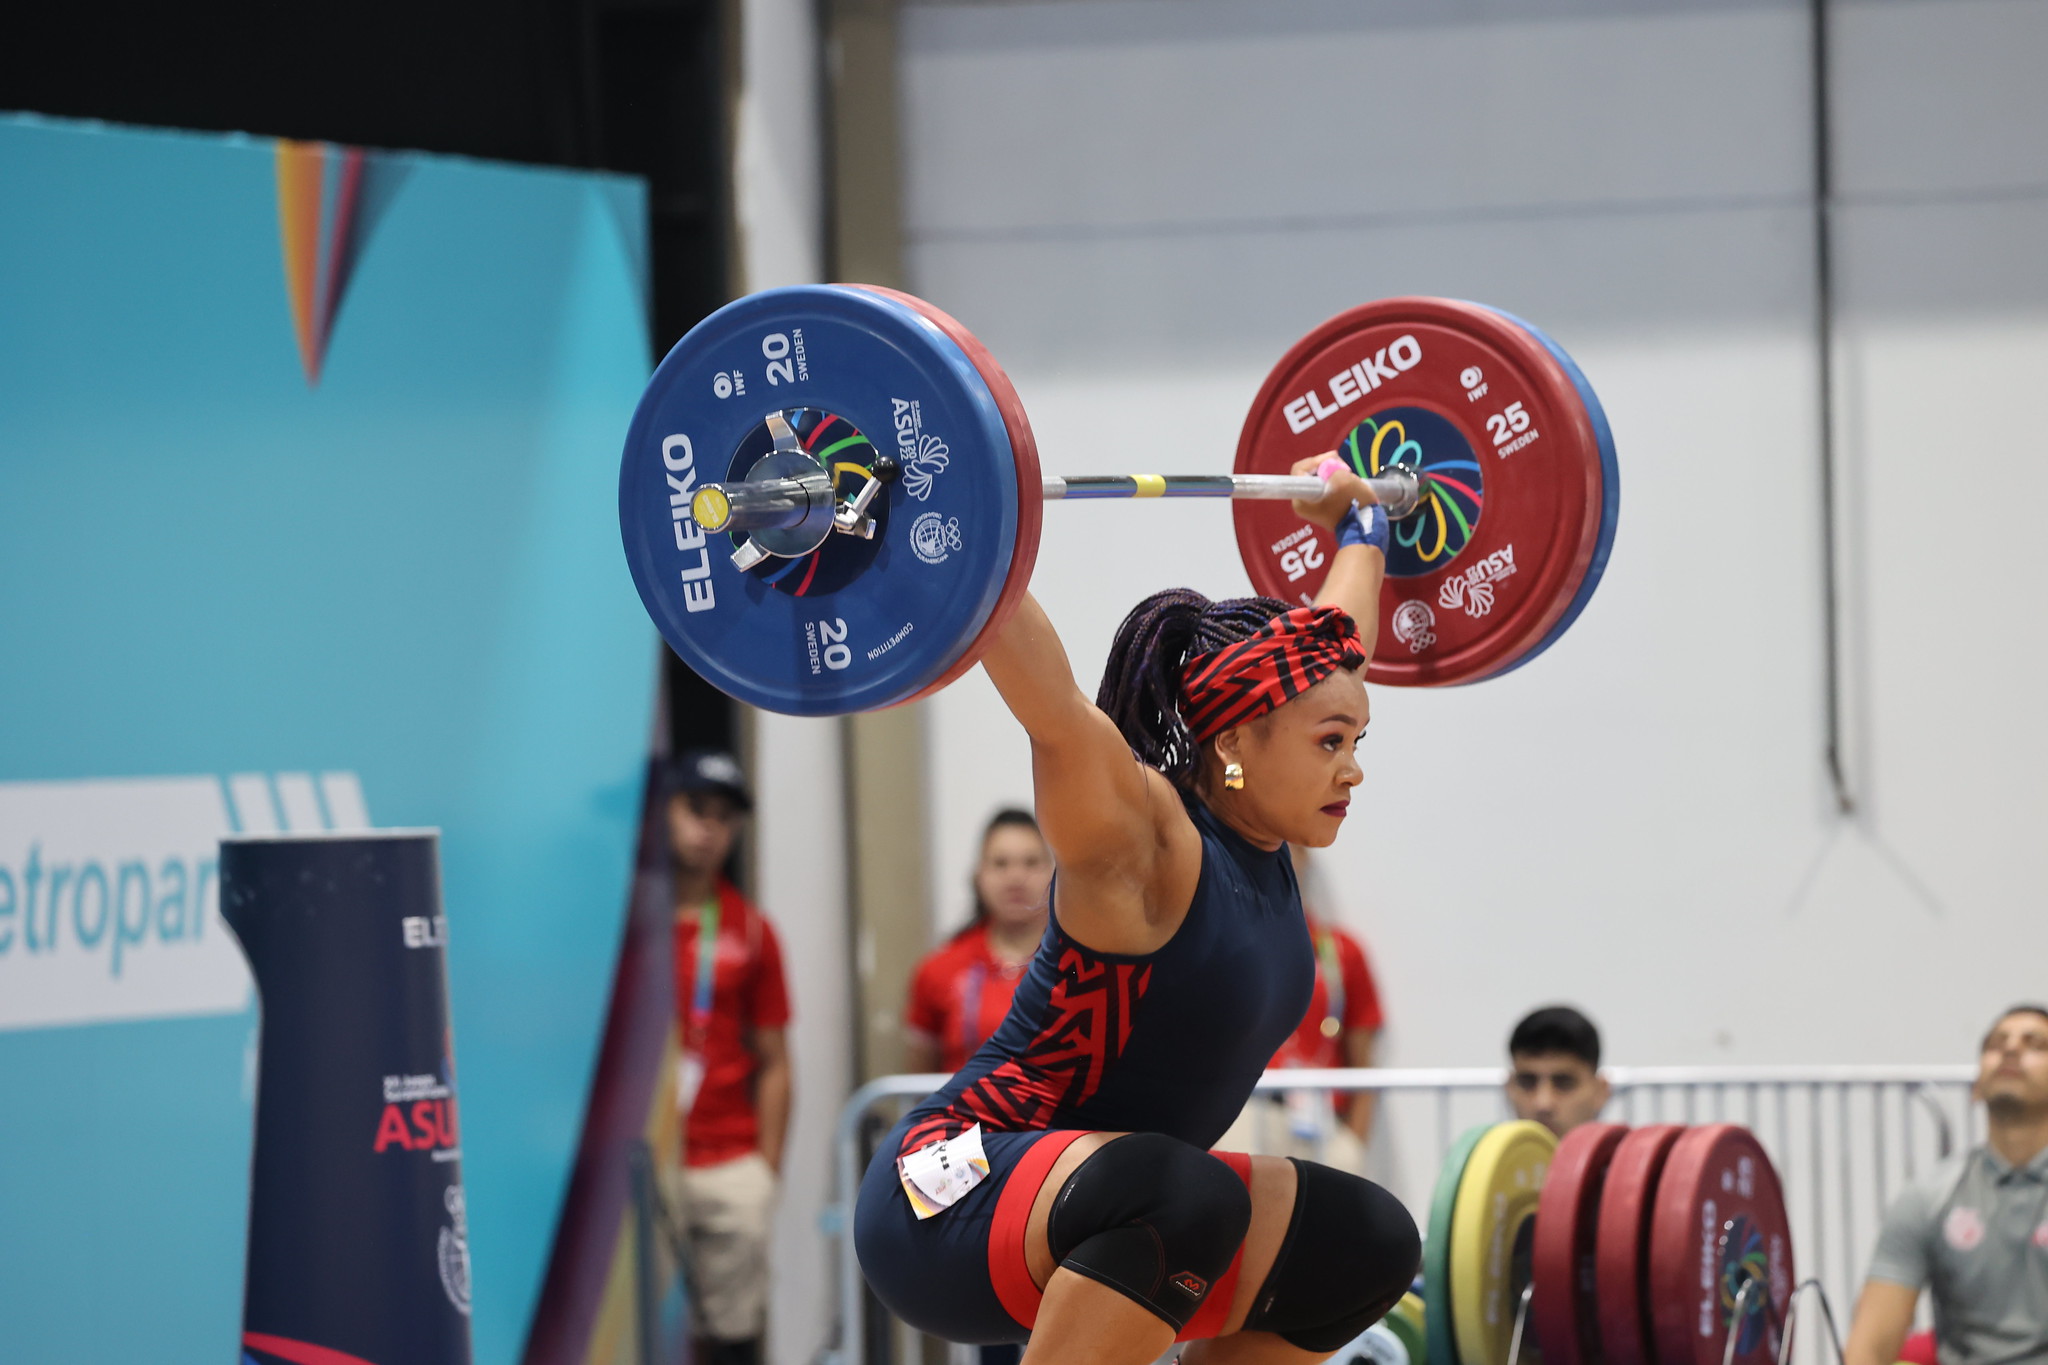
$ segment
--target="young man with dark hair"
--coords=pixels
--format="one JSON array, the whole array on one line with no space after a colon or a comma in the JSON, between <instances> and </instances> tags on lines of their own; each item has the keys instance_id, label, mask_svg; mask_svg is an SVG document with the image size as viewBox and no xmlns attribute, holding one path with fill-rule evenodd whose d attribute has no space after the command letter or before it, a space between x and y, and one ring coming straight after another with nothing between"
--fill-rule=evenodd
<instances>
[{"instance_id":1,"label":"young man with dark hair","mask_svg":"<svg viewBox=\"0 0 2048 1365\"><path fill-rule=\"evenodd\" d=\"M1887 1212L1844 1351L1846 1365L1889 1365L1898 1358L1924 1288L1932 1293L1935 1340L1942 1365L2037 1365L2048 1360L2048 1005L2014 1005L1995 1020L1981 1045L1974 1095L1987 1109L1987 1140L1905 1191Z\"/></svg>"},{"instance_id":2,"label":"young man with dark hair","mask_svg":"<svg viewBox=\"0 0 2048 1365\"><path fill-rule=\"evenodd\" d=\"M1609 1083L1599 1071L1601 1044L1598 1030L1584 1014L1569 1006L1557 1005L1537 1009L1518 1022L1509 1039L1510 1073L1505 1087L1510 1105L1518 1118L1541 1123L1561 1137L1573 1128L1597 1118L1611 1094Z\"/></svg>"},{"instance_id":3,"label":"young man with dark hair","mask_svg":"<svg viewBox=\"0 0 2048 1365\"><path fill-rule=\"evenodd\" d=\"M675 1087L682 1128L682 1163L667 1184L681 1232L700 1341L695 1356L700 1365L758 1365L766 1325L769 1235L791 1098L790 1067L785 1038L789 1010L778 940L766 918L723 873L751 805L739 766L729 754L699 750L673 759L661 773L673 886L675 979L678 1056Z\"/></svg>"}]
</instances>

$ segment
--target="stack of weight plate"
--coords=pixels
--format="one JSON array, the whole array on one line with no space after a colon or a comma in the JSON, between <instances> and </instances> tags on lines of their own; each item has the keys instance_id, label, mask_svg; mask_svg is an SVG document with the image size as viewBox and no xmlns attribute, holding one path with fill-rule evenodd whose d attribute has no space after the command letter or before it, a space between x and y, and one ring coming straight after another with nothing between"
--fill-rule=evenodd
<instances>
[{"instance_id":1,"label":"stack of weight plate","mask_svg":"<svg viewBox=\"0 0 2048 1365\"><path fill-rule=\"evenodd\" d=\"M1545 1365L1721 1365L1730 1331L1738 1365L1771 1365L1795 1280L1788 1223L1777 1175L1755 1136L1735 1125L1628 1127L1595 1123L1576 1129L1561 1142L1536 1123L1514 1122L1472 1128L1454 1143L1437 1183L1428 1219L1421 1314L1425 1347L1399 1355L1358 1342L1344 1356L1374 1365L1509 1365L1515 1320L1525 1289L1531 1296L1520 1361ZM1399 1339L1390 1317L1384 1336Z\"/></svg>"}]
</instances>

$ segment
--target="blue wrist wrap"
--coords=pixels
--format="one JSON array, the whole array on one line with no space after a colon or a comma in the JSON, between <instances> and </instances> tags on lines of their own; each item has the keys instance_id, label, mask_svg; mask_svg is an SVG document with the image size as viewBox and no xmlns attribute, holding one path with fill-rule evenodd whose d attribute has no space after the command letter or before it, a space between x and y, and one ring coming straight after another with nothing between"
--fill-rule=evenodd
<instances>
[{"instance_id":1,"label":"blue wrist wrap","mask_svg":"<svg viewBox=\"0 0 2048 1365\"><path fill-rule=\"evenodd\" d=\"M1390 536L1390 523L1383 507L1374 504L1362 510L1355 505L1336 525L1336 543L1338 548L1353 545L1367 545L1378 549L1384 554L1388 548Z\"/></svg>"}]
</instances>

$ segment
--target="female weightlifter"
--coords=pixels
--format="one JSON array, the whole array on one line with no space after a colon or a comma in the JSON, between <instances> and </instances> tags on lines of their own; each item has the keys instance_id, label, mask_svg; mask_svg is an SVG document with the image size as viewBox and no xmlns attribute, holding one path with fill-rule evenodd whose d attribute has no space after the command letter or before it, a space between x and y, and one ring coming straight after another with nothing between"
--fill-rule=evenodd
<instances>
[{"instance_id":1,"label":"female weightlifter","mask_svg":"<svg viewBox=\"0 0 2048 1365\"><path fill-rule=\"evenodd\" d=\"M1304 1017L1315 964L1286 844L1330 845L1361 775L1352 751L1369 717L1361 670L1373 647L1387 523L1364 481L1345 470L1300 515L1336 534L1330 574L1315 607L1292 609L1268 598L1213 602L1191 591L1163 591L1138 604L1118 631L1095 705L1090 705L1044 612L1027 596L982 663L1031 740L1038 815L1058 866L1048 930L1002 1025L947 1085L896 1125L868 1167L857 1202L855 1245L867 1278L889 1309L926 1332L963 1343L1028 1342L1023 1365L1143 1365L1183 1339L1186 1365L1314 1365L1384 1314L1408 1286L1419 1262L1419 1235L1402 1205L1377 1185L1314 1163L1207 1151L1243 1105L1265 1062Z\"/></svg>"}]
</instances>

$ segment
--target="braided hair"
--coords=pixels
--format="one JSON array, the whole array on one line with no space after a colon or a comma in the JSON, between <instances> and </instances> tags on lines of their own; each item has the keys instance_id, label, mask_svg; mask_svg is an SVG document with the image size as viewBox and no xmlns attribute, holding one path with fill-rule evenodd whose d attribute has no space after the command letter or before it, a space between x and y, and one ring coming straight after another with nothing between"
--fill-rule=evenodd
<instances>
[{"instance_id":1,"label":"braided hair","mask_svg":"<svg viewBox=\"0 0 2048 1365\"><path fill-rule=\"evenodd\" d=\"M1115 636L1095 704L1112 719L1140 759L1160 770L1179 790L1192 793L1200 767L1200 751L1181 716L1180 674L1190 658L1245 640L1290 608L1285 602L1262 596L1215 601L1191 589L1169 589L1144 598L1125 618Z\"/></svg>"}]
</instances>

